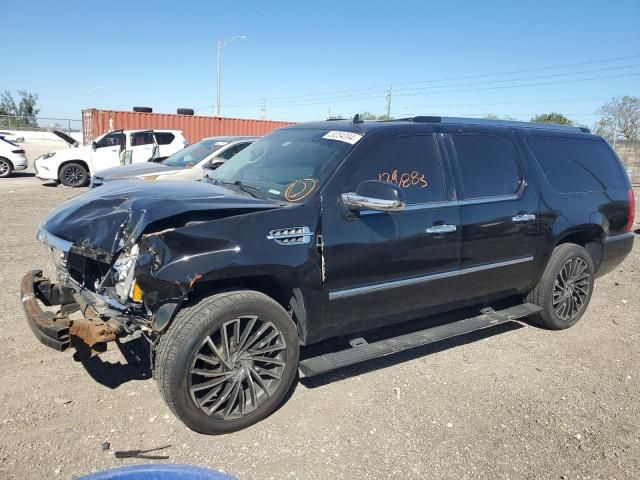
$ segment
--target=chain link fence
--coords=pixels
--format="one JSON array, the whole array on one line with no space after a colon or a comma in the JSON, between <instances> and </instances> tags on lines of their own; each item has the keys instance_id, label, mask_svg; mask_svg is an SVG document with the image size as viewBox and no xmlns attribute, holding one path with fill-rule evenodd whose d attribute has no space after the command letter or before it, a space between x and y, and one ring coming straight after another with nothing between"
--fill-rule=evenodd
<instances>
[{"instance_id":1,"label":"chain link fence","mask_svg":"<svg viewBox=\"0 0 640 480\"><path fill-rule=\"evenodd\" d=\"M59 129L68 133L82 131L82 119L42 117L25 117L6 115L0 115L0 129L15 131L21 131L44 132L48 131L53 128Z\"/></svg>"}]
</instances>

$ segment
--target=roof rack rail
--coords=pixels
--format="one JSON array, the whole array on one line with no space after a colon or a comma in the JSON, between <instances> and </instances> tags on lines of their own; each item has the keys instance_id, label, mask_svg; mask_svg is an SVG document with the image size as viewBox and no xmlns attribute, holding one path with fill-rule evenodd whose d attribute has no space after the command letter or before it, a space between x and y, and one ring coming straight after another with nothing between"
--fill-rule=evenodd
<instances>
[{"instance_id":1,"label":"roof rack rail","mask_svg":"<svg viewBox=\"0 0 640 480\"><path fill-rule=\"evenodd\" d=\"M415 117L391 120L388 121L409 121L419 123L463 124L474 125L500 126L516 128L531 128L551 130L558 130L574 132L591 133L588 128L565 125L528 122L508 120L500 120L475 118L453 117L429 116L413 116Z\"/></svg>"}]
</instances>

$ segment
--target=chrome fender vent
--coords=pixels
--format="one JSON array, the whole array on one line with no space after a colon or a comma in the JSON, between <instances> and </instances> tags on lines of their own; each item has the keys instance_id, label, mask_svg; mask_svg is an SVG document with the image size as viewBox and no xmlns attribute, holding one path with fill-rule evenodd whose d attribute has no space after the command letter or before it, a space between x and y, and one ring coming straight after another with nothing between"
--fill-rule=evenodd
<instances>
[{"instance_id":1,"label":"chrome fender vent","mask_svg":"<svg viewBox=\"0 0 640 480\"><path fill-rule=\"evenodd\" d=\"M313 234L307 226L302 227L298 227L286 228L271 230L268 235L267 238L271 240L275 240L278 244L285 245L305 244L309 243Z\"/></svg>"}]
</instances>

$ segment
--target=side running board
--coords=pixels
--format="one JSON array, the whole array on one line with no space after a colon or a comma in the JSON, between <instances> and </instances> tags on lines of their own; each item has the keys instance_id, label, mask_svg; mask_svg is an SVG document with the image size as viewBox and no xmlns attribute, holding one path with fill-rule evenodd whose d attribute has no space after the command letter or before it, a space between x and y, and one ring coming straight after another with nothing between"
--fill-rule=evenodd
<instances>
[{"instance_id":1,"label":"side running board","mask_svg":"<svg viewBox=\"0 0 640 480\"><path fill-rule=\"evenodd\" d=\"M469 333L528 316L539 312L543 309L536 305L527 303L497 311L490 308L484 309L480 315L435 327L375 342L370 344L361 339L350 342L354 347L344 350L330 353L302 360L298 365L305 377L310 377L331 371L346 366L389 355L413 348Z\"/></svg>"}]
</instances>

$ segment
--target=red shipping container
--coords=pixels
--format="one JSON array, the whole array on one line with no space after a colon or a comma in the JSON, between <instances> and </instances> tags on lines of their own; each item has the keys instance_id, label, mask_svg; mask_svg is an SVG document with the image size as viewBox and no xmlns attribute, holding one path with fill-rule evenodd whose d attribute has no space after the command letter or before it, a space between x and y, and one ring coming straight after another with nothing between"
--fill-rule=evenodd
<instances>
[{"instance_id":1,"label":"red shipping container","mask_svg":"<svg viewBox=\"0 0 640 480\"><path fill-rule=\"evenodd\" d=\"M181 130L189 143L194 143L206 137L228 135L261 136L273 130L294 123L289 122L247 119L155 113L142 113L136 112L89 109L83 111L82 119L83 127L83 140L86 145L95 138L110 130L151 129L162 129Z\"/></svg>"}]
</instances>

